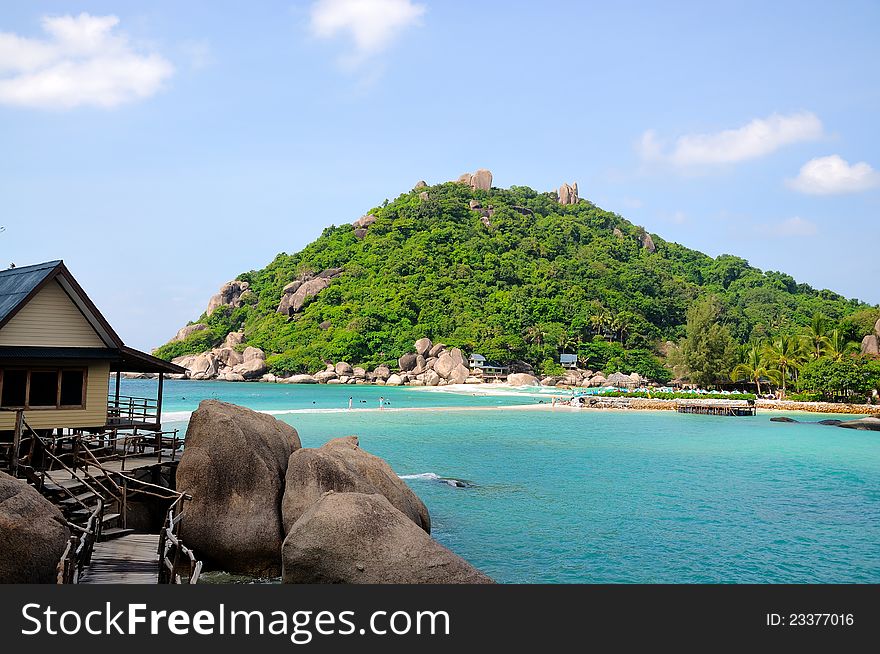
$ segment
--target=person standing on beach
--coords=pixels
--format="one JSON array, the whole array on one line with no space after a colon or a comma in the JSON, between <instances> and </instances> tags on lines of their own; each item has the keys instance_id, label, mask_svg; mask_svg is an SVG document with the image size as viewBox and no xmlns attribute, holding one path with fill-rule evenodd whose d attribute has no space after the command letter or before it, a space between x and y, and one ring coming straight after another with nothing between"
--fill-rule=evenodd
<instances>
[{"instance_id":1,"label":"person standing on beach","mask_svg":"<svg viewBox=\"0 0 880 654\"><path fill-rule=\"evenodd\" d=\"M348 403L348 409L351 410L352 408L353 399L350 395Z\"/></svg>"},{"instance_id":2,"label":"person standing on beach","mask_svg":"<svg viewBox=\"0 0 880 654\"><path fill-rule=\"evenodd\" d=\"M382 410L384 406L384 397L380 397L379 400L379 409Z\"/></svg>"}]
</instances>

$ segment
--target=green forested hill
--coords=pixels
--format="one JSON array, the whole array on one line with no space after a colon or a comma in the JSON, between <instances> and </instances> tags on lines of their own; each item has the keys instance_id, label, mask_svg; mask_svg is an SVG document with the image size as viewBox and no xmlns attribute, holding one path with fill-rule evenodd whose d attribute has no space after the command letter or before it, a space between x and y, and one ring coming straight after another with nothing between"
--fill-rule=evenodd
<instances>
[{"instance_id":1,"label":"green forested hill","mask_svg":"<svg viewBox=\"0 0 880 654\"><path fill-rule=\"evenodd\" d=\"M586 362L601 368L611 356L626 359L632 369L657 364L651 353L661 353L664 342L682 337L687 309L698 297L716 295L721 304L721 320L739 342L800 329L818 312L828 316L853 338L861 338L860 304L827 290L816 290L781 272L762 272L738 257L726 255L713 258L651 234L647 248L644 229L587 201L561 206L554 193L539 193L525 186L485 191L452 182L411 191L369 212L377 218L360 240L351 224L326 228L320 237L296 254L279 254L267 267L237 276L251 285L241 308L223 307L198 320L211 328L157 350L165 358L201 351L220 342L229 331L244 328L246 342L273 354L268 361L277 372L315 372L328 360L373 365L394 360L422 336L500 360L520 359L548 369L560 350L579 351ZM314 274L330 268L343 268L342 273L291 317L276 312L284 286L303 275ZM472 199L493 210L487 222L468 205Z\"/></svg>"}]
</instances>

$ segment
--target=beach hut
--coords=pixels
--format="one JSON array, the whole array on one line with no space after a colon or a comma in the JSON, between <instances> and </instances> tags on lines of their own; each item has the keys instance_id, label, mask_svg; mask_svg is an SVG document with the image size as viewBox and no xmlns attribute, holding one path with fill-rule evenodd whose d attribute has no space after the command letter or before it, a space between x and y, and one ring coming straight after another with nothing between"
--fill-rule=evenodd
<instances>
[{"instance_id":1,"label":"beach hut","mask_svg":"<svg viewBox=\"0 0 880 654\"><path fill-rule=\"evenodd\" d=\"M469 356L469 366L472 371L481 370L486 362L486 357L480 354L474 353Z\"/></svg>"},{"instance_id":2,"label":"beach hut","mask_svg":"<svg viewBox=\"0 0 880 654\"><path fill-rule=\"evenodd\" d=\"M607 378L606 382L609 386L613 386L617 388L634 388L637 384L633 380L631 376L620 372L615 372Z\"/></svg>"},{"instance_id":3,"label":"beach hut","mask_svg":"<svg viewBox=\"0 0 880 654\"><path fill-rule=\"evenodd\" d=\"M0 271L0 442L18 429L18 421L24 419L31 428L39 430L90 430L138 428L160 432L163 377L166 373L183 374L185 369L125 345L61 260ZM158 374L158 393L156 398L120 397L120 376L122 372ZM109 394L110 377L116 373L115 393Z\"/></svg>"},{"instance_id":4,"label":"beach hut","mask_svg":"<svg viewBox=\"0 0 880 654\"><path fill-rule=\"evenodd\" d=\"M560 355L560 364L563 368L571 370L577 368L577 354L572 354L564 353Z\"/></svg>"},{"instance_id":5,"label":"beach hut","mask_svg":"<svg viewBox=\"0 0 880 654\"><path fill-rule=\"evenodd\" d=\"M501 380L505 379L509 371L508 367L500 363L492 361L488 361L483 355L477 354L471 354L469 358L469 363L471 372L481 377L485 380L488 379Z\"/></svg>"}]
</instances>

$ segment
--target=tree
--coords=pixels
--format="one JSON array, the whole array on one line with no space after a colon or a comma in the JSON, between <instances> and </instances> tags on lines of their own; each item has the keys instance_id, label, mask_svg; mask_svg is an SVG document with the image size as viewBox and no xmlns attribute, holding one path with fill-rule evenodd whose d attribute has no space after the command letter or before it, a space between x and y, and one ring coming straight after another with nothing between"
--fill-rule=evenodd
<instances>
[{"instance_id":1,"label":"tree","mask_svg":"<svg viewBox=\"0 0 880 654\"><path fill-rule=\"evenodd\" d=\"M745 360L738 364L733 370L730 377L732 381L737 382L746 379L755 383L757 388L758 395L761 395L761 379L765 378L773 382L778 383L780 376L777 370L768 369L760 347L752 346L746 353Z\"/></svg>"},{"instance_id":2,"label":"tree","mask_svg":"<svg viewBox=\"0 0 880 654\"><path fill-rule=\"evenodd\" d=\"M681 353L688 379L701 386L710 386L729 378L730 373L735 363L737 346L730 333L729 328L719 322L722 307L716 296L710 296L694 304L688 312L684 339L681 344Z\"/></svg>"},{"instance_id":3,"label":"tree","mask_svg":"<svg viewBox=\"0 0 880 654\"><path fill-rule=\"evenodd\" d=\"M854 393L867 395L880 387L880 364L876 361L864 356L850 356L837 361L826 359L808 362L803 368L799 382L802 389L819 393L827 399L835 399L842 396L847 397Z\"/></svg>"},{"instance_id":4,"label":"tree","mask_svg":"<svg viewBox=\"0 0 880 654\"><path fill-rule=\"evenodd\" d=\"M787 379L800 368L805 358L805 353L801 342L795 337L783 334L764 345L764 355L770 365L779 371L781 377L782 395L785 396L787 388Z\"/></svg>"},{"instance_id":5,"label":"tree","mask_svg":"<svg viewBox=\"0 0 880 654\"><path fill-rule=\"evenodd\" d=\"M825 351L825 356L834 362L839 362L858 351L858 344L845 338L844 334L838 328L831 331L827 339L827 345Z\"/></svg>"},{"instance_id":6,"label":"tree","mask_svg":"<svg viewBox=\"0 0 880 654\"><path fill-rule=\"evenodd\" d=\"M813 316L804 336L804 341L812 359L820 359L825 353L829 346L828 333L828 327L829 321L827 317L817 311Z\"/></svg>"}]
</instances>

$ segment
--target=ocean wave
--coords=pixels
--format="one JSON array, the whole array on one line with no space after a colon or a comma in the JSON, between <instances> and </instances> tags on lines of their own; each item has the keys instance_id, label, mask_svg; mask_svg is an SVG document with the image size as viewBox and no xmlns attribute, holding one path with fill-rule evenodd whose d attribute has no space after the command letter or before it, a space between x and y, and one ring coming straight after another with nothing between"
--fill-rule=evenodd
<instances>
[{"instance_id":1,"label":"ocean wave","mask_svg":"<svg viewBox=\"0 0 880 654\"><path fill-rule=\"evenodd\" d=\"M400 479L408 480L412 479L413 480L439 480L440 478L438 475L432 472L425 473L414 474L404 475L398 475Z\"/></svg>"}]
</instances>

